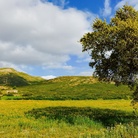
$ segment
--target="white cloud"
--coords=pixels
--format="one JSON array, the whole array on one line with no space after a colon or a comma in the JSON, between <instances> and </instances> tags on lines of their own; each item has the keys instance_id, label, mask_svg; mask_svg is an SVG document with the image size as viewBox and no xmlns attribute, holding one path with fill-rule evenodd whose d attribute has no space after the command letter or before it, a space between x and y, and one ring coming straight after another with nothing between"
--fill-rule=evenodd
<instances>
[{"instance_id":1,"label":"white cloud","mask_svg":"<svg viewBox=\"0 0 138 138\"><path fill-rule=\"evenodd\" d=\"M0 0L0 42L0 50L1 52L0 57L0 61L6 64L6 63L17 66L31 66L31 65L48 67L55 68L59 68L72 69L72 67L66 63L70 58L70 54L80 56L82 50L81 45L77 42L82 36L87 31L91 24L87 19L91 17L92 21L95 17L95 15L88 13L83 12L73 8L63 9L48 2L44 3L38 0L25 0L21 1L17 0L5 0L7 1ZM62 3L65 4L65 0L61 0Z\"/></svg>"},{"instance_id":2,"label":"white cloud","mask_svg":"<svg viewBox=\"0 0 138 138\"><path fill-rule=\"evenodd\" d=\"M46 76L40 76L43 78L47 80L56 78L56 76L50 75Z\"/></svg>"},{"instance_id":3,"label":"white cloud","mask_svg":"<svg viewBox=\"0 0 138 138\"><path fill-rule=\"evenodd\" d=\"M103 15L105 17L109 16L110 14L111 16L112 8L110 6L110 0L105 0L104 4Z\"/></svg>"},{"instance_id":4,"label":"white cloud","mask_svg":"<svg viewBox=\"0 0 138 138\"><path fill-rule=\"evenodd\" d=\"M123 5L127 4L133 6L137 11L138 9L138 0L123 0L119 2L115 7L115 9L121 8Z\"/></svg>"}]
</instances>

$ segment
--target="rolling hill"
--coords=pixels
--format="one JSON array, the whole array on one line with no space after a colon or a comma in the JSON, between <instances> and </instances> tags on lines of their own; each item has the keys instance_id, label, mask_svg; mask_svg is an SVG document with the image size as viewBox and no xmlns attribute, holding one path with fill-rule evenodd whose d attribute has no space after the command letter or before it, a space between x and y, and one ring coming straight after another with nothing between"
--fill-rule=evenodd
<instances>
[{"instance_id":1,"label":"rolling hill","mask_svg":"<svg viewBox=\"0 0 138 138\"><path fill-rule=\"evenodd\" d=\"M30 99L49 100L82 100L91 99L95 100L100 99L128 99L132 98L132 91L130 91L128 87L124 85L122 85L118 87L111 83L106 83L100 82L96 79L92 77L78 76L62 76L64 77L59 77L54 79L48 80L40 84L36 85L27 86L23 87L20 87L19 90L22 95L25 99Z\"/></svg>"},{"instance_id":2,"label":"rolling hill","mask_svg":"<svg viewBox=\"0 0 138 138\"><path fill-rule=\"evenodd\" d=\"M73 100L98 99L131 99L132 97L132 91L130 91L128 87L124 85L117 87L114 84L110 83L100 82L95 78L91 76L64 76L49 80L45 80L39 77L34 77L22 72L19 72L11 68L1 68L0 71L0 85L2 89L1 90L1 97L8 96L7 100L8 99L25 99L46 100ZM8 89L12 89L15 85L17 91L18 89L18 93L14 94L15 93L9 94L7 96L6 92ZM4 86L8 86L7 90L2 90ZM8 97L11 96L13 97Z\"/></svg>"},{"instance_id":3,"label":"rolling hill","mask_svg":"<svg viewBox=\"0 0 138 138\"><path fill-rule=\"evenodd\" d=\"M43 79L39 77L37 77L31 76L25 73L21 72L19 72L15 70L12 68L0 68L0 85L9 86L24 86L32 84L35 84L40 82L44 80L45 79Z\"/></svg>"}]
</instances>

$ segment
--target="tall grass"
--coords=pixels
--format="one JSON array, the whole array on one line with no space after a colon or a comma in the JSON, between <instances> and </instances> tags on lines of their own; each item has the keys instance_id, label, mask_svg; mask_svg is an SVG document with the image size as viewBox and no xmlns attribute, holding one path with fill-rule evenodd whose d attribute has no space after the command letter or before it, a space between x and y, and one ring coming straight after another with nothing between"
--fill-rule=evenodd
<instances>
[{"instance_id":1,"label":"tall grass","mask_svg":"<svg viewBox=\"0 0 138 138\"><path fill-rule=\"evenodd\" d=\"M41 116L40 118L35 119L34 117L30 116L26 116L25 112L31 111L34 107L34 109L40 108L51 107L63 106L68 107L79 107L77 108L84 107L88 107L104 109L109 109L120 110L125 111L129 113L132 112L132 108L130 105L130 101L128 100L110 100L106 101L102 100L98 100L90 101L92 100L76 101L40 101L28 100L12 101L0 100L0 137L3 138L62 138L113 138L109 136L112 134L116 135L122 133L120 136L123 134L126 134L126 138L130 136L130 135L134 136L138 136L137 134L138 132L138 127L131 123L126 125L119 124L108 128L104 126L101 122L90 119L87 117L83 117L79 116L75 118L74 123L74 124L69 123L61 119L60 122L57 118L56 120L46 118L45 116Z\"/></svg>"}]
</instances>

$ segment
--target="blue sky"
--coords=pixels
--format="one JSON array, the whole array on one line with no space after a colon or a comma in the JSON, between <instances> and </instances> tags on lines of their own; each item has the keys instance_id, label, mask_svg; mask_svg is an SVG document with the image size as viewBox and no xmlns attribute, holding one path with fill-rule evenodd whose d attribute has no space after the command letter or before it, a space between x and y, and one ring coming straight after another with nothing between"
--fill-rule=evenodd
<instances>
[{"instance_id":1,"label":"blue sky","mask_svg":"<svg viewBox=\"0 0 138 138\"><path fill-rule=\"evenodd\" d=\"M11 67L19 71L22 71L35 76L42 76L45 78L50 78L60 76L81 75L85 75L87 76L92 75L93 69L89 68L90 57L87 52L82 54L82 47L78 40L83 36L83 34L91 31L91 27L92 23L97 17L109 21L112 16L114 16L115 11L122 6L127 3L133 7L138 10L138 0L73 0L11 0L0 0L0 49L1 53L0 56L0 67Z\"/></svg>"}]
</instances>

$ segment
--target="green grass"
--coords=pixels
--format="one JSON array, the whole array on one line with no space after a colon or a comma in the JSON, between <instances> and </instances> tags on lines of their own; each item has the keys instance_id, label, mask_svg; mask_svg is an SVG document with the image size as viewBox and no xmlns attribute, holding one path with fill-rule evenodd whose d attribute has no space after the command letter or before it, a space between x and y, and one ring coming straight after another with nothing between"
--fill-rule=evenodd
<instances>
[{"instance_id":1,"label":"green grass","mask_svg":"<svg viewBox=\"0 0 138 138\"><path fill-rule=\"evenodd\" d=\"M22 96L2 96L0 99L3 100L15 100L22 99Z\"/></svg>"},{"instance_id":2,"label":"green grass","mask_svg":"<svg viewBox=\"0 0 138 138\"><path fill-rule=\"evenodd\" d=\"M5 78L8 78L6 83L13 87L8 87L6 88L4 84L0 88L0 92L1 96L5 96L3 95L6 94L6 90L9 89L16 88L18 91L18 98L17 96L13 97L8 96L10 97L5 98L1 97L1 99L16 99L20 100L22 99L43 100L84 100L91 99L95 100L100 99L132 99L132 93L133 93L128 87L124 85L118 86L118 87L111 83L106 83L100 82L95 78L91 77L77 76L72 76L60 77L50 80L41 81L35 77L30 76L24 73L18 72L12 69L7 69L7 72L4 72L6 74L2 74L3 70L0 70L0 84L3 84L4 81L5 83ZM29 86L24 86L24 85L28 85Z\"/></svg>"},{"instance_id":3,"label":"green grass","mask_svg":"<svg viewBox=\"0 0 138 138\"><path fill-rule=\"evenodd\" d=\"M26 113L27 116L32 116L37 119L43 117L50 119L52 119L60 121L65 121L66 123L75 124L76 124L76 120L80 120L77 118L85 118L89 120L91 123L91 120L93 120L97 122L101 122L104 126L112 126L119 123L126 123L135 122L136 119L134 114L132 113L119 110L103 109L98 108L82 107L63 107L59 106L61 107L53 107L39 108L31 110L27 112Z\"/></svg>"},{"instance_id":4,"label":"green grass","mask_svg":"<svg viewBox=\"0 0 138 138\"><path fill-rule=\"evenodd\" d=\"M40 99L51 100L76 100L93 99L97 100L98 99L131 99L132 97L132 92L128 87L123 85L119 86L118 87L113 84L107 83L101 83L99 82L95 79L91 77L61 77L59 78L58 78L44 82L44 84L34 85L29 86L21 87L18 88L20 94L26 99L35 99L42 100Z\"/></svg>"},{"instance_id":5,"label":"green grass","mask_svg":"<svg viewBox=\"0 0 138 138\"><path fill-rule=\"evenodd\" d=\"M134 137L138 137L138 127L134 123L122 124L118 123L110 128L110 125L106 125L102 122L103 121L93 117L91 119L91 115L97 114L99 116L97 117L107 115L106 111L109 113L108 118L112 112L117 115L121 113L122 117L127 115L131 115L133 109L130 105L130 100L87 100L79 101L75 100L75 101L70 100L66 101L48 101L40 100L42 101L36 100L20 100L16 101L12 100L8 101L9 100L0 100L0 137L3 138L42 138L62 138L60 137L67 138L122 138L122 135L128 138ZM49 118L45 116L49 113ZM41 115L39 111L45 114ZM56 114L60 114L60 116L56 116ZM130 118L130 121L133 121L133 119ZM36 119L36 115L40 115L37 117Z\"/></svg>"}]
</instances>

